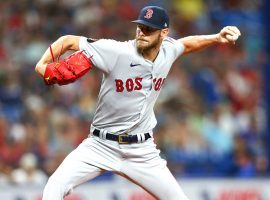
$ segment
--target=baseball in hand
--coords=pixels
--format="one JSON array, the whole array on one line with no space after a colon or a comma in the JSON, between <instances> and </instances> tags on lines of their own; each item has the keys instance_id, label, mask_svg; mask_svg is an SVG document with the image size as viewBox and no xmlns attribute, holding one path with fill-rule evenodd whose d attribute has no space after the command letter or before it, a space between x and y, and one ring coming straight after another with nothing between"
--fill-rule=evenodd
<instances>
[{"instance_id":1,"label":"baseball in hand","mask_svg":"<svg viewBox=\"0 0 270 200\"><path fill-rule=\"evenodd\" d=\"M226 34L226 39L228 39L230 41L236 41L238 39L239 35L237 34L232 35L228 34Z\"/></svg>"}]
</instances>

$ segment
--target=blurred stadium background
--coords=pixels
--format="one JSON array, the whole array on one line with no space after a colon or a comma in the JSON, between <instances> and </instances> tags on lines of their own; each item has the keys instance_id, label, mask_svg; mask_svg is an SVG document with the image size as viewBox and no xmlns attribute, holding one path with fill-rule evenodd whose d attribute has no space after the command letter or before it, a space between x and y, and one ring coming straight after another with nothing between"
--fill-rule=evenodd
<instances>
[{"instance_id":1,"label":"blurred stadium background","mask_svg":"<svg viewBox=\"0 0 270 200\"><path fill-rule=\"evenodd\" d=\"M270 125L270 88L267 82L270 76L270 63L269 59L270 45L269 1L255 0L158 0L154 1L128 0L0 0L0 6L0 139L0 199L17 200L40 199L44 184L66 155L80 143L88 134L95 107L101 79L101 73L95 69L75 83L67 86L45 86L42 80L34 71L35 64L50 44L59 37L66 34L82 35L94 38L110 38L123 41L135 37L135 25L129 22L136 18L139 11L144 5L159 5L168 9L171 19L170 35L175 38L191 35L216 33L225 25L237 25L243 34L234 46L218 45L188 56L182 57L174 64L164 86L156 107L156 113L158 124L155 130L155 141L162 152L162 156L167 159L169 167L192 200L270 200L269 166L270 156ZM153 199L133 185L110 173L106 174L75 190L74 195L65 199L100 199L113 199L148 200Z\"/></svg>"}]
</instances>

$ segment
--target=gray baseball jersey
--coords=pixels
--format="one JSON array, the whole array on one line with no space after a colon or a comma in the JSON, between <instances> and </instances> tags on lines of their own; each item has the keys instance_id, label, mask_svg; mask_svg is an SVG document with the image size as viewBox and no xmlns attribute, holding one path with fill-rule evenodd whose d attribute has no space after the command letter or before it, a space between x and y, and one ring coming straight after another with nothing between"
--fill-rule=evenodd
<instances>
[{"instance_id":1,"label":"gray baseball jersey","mask_svg":"<svg viewBox=\"0 0 270 200\"><path fill-rule=\"evenodd\" d=\"M155 103L161 88L174 61L183 53L184 49L183 44L169 37L164 39L157 57L154 62L149 61L137 52L135 40L120 42L114 40L102 39L94 42L85 37L81 37L80 42L80 49L85 51L91 59L94 65L104 72L96 110L92 125L100 129L105 129L109 132L116 133L120 133L127 132L131 134L149 132L156 126L156 120L153 109Z\"/></svg>"},{"instance_id":2,"label":"gray baseball jersey","mask_svg":"<svg viewBox=\"0 0 270 200\"><path fill-rule=\"evenodd\" d=\"M183 53L184 48L183 44L170 38L164 39L158 55L154 62L144 59L141 55L137 53L135 41L119 42L112 40L107 40L103 39L93 42L82 36L80 42L80 49L85 51L91 59L95 66L104 72L95 115L92 125L91 133L95 127L102 131L101 137L95 137L90 134L80 145L67 156L50 178L43 191L43 200L59 200L72 191L75 187L100 175L105 171L110 171L127 178L143 188L158 199L169 200L188 200L188 199L166 165L166 161L161 158L154 142L154 138L150 138L145 141L142 133L152 134L152 130L156 124L153 108L165 79L174 61L179 55ZM104 140L105 131L116 134L127 132L132 135L140 135L140 141L138 136L138 143L126 144L110 140Z\"/></svg>"}]
</instances>

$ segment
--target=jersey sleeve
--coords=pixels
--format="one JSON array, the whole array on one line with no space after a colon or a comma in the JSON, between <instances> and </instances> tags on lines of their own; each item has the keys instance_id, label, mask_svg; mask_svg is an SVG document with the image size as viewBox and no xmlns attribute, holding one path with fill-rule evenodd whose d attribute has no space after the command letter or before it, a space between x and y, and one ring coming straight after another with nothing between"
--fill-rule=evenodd
<instances>
[{"instance_id":1,"label":"jersey sleeve","mask_svg":"<svg viewBox=\"0 0 270 200\"><path fill-rule=\"evenodd\" d=\"M181 42L170 37L168 37L164 39L165 43L170 50L171 54L173 60L175 60L180 56L183 54L185 47Z\"/></svg>"},{"instance_id":2,"label":"jersey sleeve","mask_svg":"<svg viewBox=\"0 0 270 200\"><path fill-rule=\"evenodd\" d=\"M119 42L112 40L107 39L93 40L85 37L81 37L80 39L79 46L80 50L82 50L86 52L86 53L90 58L95 67L99 68L101 70L106 73L109 73L114 67L119 55L119 52L122 50L119 46Z\"/></svg>"}]
</instances>

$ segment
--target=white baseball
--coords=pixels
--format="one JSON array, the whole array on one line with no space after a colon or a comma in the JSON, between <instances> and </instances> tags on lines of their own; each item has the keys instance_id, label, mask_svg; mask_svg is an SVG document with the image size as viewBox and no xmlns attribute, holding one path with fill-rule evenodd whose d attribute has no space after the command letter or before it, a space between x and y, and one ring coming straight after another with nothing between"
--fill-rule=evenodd
<instances>
[{"instance_id":1,"label":"white baseball","mask_svg":"<svg viewBox=\"0 0 270 200\"><path fill-rule=\"evenodd\" d=\"M226 34L226 39L228 39L230 41L236 41L238 39L239 35L237 34L232 35L228 34Z\"/></svg>"}]
</instances>

